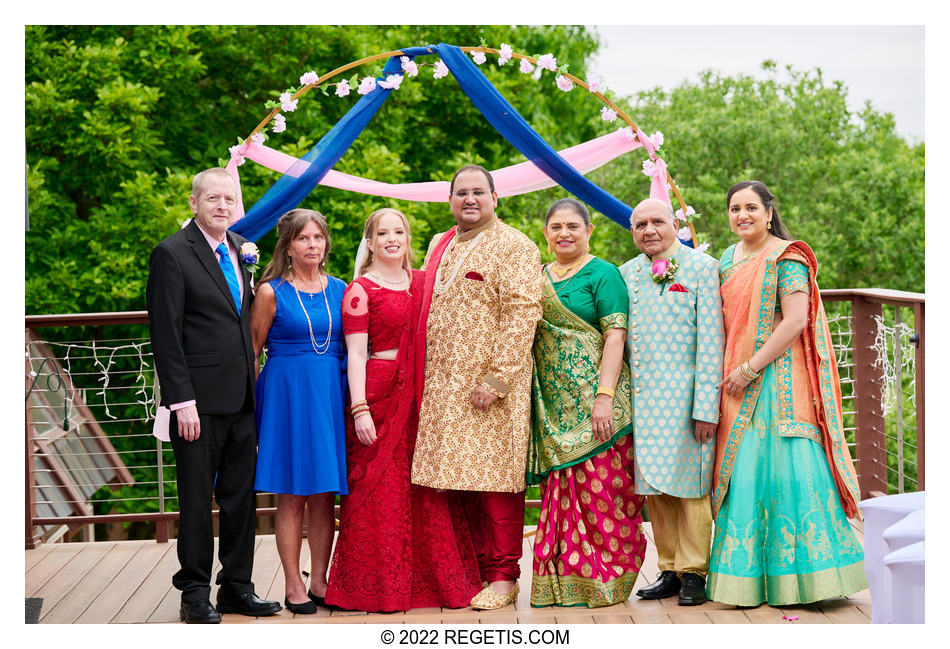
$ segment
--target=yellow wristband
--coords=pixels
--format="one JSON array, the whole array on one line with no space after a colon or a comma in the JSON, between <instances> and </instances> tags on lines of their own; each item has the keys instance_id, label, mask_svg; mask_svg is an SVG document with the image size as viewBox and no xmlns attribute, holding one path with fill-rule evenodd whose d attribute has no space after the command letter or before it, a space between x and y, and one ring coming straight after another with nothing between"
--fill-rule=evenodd
<instances>
[{"instance_id":1,"label":"yellow wristband","mask_svg":"<svg viewBox=\"0 0 950 649\"><path fill-rule=\"evenodd\" d=\"M615 394L615 390L613 389L602 386L599 386L596 393L598 395L603 394L613 398Z\"/></svg>"}]
</instances>

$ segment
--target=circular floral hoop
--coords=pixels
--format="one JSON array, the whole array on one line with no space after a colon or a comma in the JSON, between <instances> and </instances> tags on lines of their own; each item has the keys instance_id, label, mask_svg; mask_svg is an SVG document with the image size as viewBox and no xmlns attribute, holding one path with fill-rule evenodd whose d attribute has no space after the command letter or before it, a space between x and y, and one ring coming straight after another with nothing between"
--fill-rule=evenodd
<instances>
[{"instance_id":1,"label":"circular floral hoop","mask_svg":"<svg viewBox=\"0 0 950 649\"><path fill-rule=\"evenodd\" d=\"M311 83L306 84L290 95L289 100L294 102L314 88L345 72L371 62L396 56L406 56L402 50L394 50L366 57L339 67L319 77ZM588 84L566 71L558 71L558 74L568 79L574 84L586 89L625 122L633 130L634 136L639 139L642 132L636 123L618 106L609 98L599 91L591 91ZM691 218L694 214L691 207L687 206L672 175L666 170L667 180L680 206L681 217L678 213L674 218L678 217L686 221L694 248L699 245L695 229ZM245 139L245 143L259 133L282 111L281 105L276 105ZM460 50L467 53L503 54L501 50L483 46L460 46ZM539 59L511 51L504 53L507 57L527 61L534 65L539 65ZM641 141L645 149L646 144ZM432 50L432 55L437 52Z\"/></svg>"}]
</instances>

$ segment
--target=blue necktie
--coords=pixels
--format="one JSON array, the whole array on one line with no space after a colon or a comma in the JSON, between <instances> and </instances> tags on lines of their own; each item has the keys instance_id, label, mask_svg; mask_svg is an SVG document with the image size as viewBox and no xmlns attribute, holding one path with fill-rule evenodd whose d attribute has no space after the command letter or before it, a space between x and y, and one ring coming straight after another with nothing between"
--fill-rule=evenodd
<instances>
[{"instance_id":1,"label":"blue necktie","mask_svg":"<svg viewBox=\"0 0 950 649\"><path fill-rule=\"evenodd\" d=\"M239 315L241 311L241 305L240 288L228 250L224 243L220 243L216 250L219 256L219 264L230 289L233 298Z\"/></svg>"}]
</instances>

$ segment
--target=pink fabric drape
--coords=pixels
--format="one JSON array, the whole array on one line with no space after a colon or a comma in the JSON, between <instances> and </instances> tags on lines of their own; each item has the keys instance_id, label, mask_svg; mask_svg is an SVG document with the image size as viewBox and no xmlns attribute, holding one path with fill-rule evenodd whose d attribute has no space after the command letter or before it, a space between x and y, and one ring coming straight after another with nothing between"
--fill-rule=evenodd
<instances>
[{"instance_id":1,"label":"pink fabric drape","mask_svg":"<svg viewBox=\"0 0 950 649\"><path fill-rule=\"evenodd\" d=\"M372 195L421 202L446 202L449 194L449 182L442 181L396 184L380 182L331 170L321 181L321 185ZM641 141L650 141L644 137L640 142L619 130L563 150L558 153L580 173L587 174L619 156L642 146ZM301 160L268 147L248 142L234 149L226 169L237 184L238 205L234 220L243 217L244 213L237 167L247 158L276 171L287 173ZM499 197L509 197L555 186L554 182L530 161L491 171ZM297 175L307 167L306 163L302 163L292 171Z\"/></svg>"}]
</instances>

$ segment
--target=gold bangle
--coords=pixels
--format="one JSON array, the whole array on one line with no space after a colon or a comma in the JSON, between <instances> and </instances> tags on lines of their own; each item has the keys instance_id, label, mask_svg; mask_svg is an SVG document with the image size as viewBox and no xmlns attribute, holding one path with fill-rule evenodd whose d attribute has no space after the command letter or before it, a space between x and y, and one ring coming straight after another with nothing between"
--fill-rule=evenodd
<instances>
[{"instance_id":1,"label":"gold bangle","mask_svg":"<svg viewBox=\"0 0 950 649\"><path fill-rule=\"evenodd\" d=\"M604 386L599 386L597 390L596 395L604 394L612 398L615 396L615 389L608 388Z\"/></svg>"}]
</instances>

